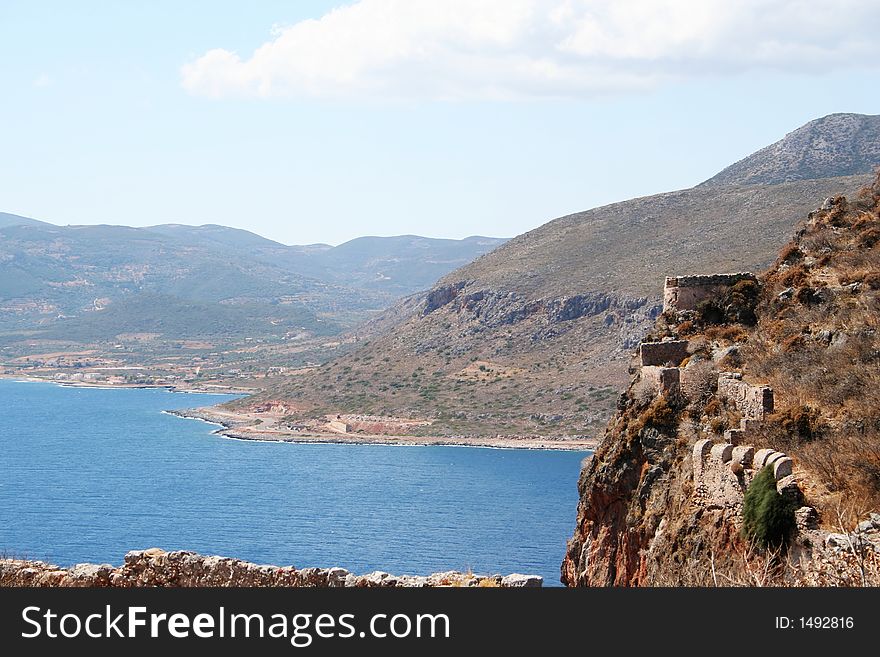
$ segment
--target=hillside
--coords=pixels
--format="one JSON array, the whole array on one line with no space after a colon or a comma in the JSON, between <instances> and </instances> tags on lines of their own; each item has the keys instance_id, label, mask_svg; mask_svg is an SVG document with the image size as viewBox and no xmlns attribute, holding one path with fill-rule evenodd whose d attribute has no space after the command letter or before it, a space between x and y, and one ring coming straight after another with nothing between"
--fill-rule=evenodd
<instances>
[{"instance_id":1,"label":"hillside","mask_svg":"<svg viewBox=\"0 0 880 657\"><path fill-rule=\"evenodd\" d=\"M871 174L880 160L880 115L833 114L812 121L785 136L782 140L764 148L725 169L701 185L705 186L772 184L823 177Z\"/></svg>"},{"instance_id":2,"label":"hillside","mask_svg":"<svg viewBox=\"0 0 880 657\"><path fill-rule=\"evenodd\" d=\"M33 219L9 213L0 212L0 228L17 225L39 225L43 223Z\"/></svg>"},{"instance_id":3,"label":"hillside","mask_svg":"<svg viewBox=\"0 0 880 657\"><path fill-rule=\"evenodd\" d=\"M115 342L119 333L155 333L164 341L207 338L220 342L248 337L279 341L292 334L329 335L354 325L406 295L424 288L439 276L504 242L499 239L436 240L427 238L363 238L333 248L327 245L287 246L243 230L214 225L196 226L169 224L140 229L121 226L59 226L8 214L0 215L0 344L18 344L23 339Z\"/></svg>"},{"instance_id":4,"label":"hillside","mask_svg":"<svg viewBox=\"0 0 880 657\"><path fill-rule=\"evenodd\" d=\"M625 585L880 585L880 335L880 177L857 197L829 199L805 221L768 271L756 278L712 279L689 277L668 282L666 309L639 352L640 362L597 451L582 472L576 527L562 567L562 581L570 586Z\"/></svg>"},{"instance_id":5,"label":"hillside","mask_svg":"<svg viewBox=\"0 0 880 657\"><path fill-rule=\"evenodd\" d=\"M490 433L573 435L596 433L605 422L618 392L625 384L628 354L658 314L661 277L675 273L749 270L765 266L791 233L795 222L821 198L859 188L866 179L857 177L713 191L698 189L645 198L560 219L517 238L446 278L427 295L409 299L390 321L377 321L358 330L363 346L292 382L272 386L256 400L275 398L304 402L317 414L344 412L434 418L431 431L453 434Z\"/></svg>"},{"instance_id":6,"label":"hillside","mask_svg":"<svg viewBox=\"0 0 880 657\"><path fill-rule=\"evenodd\" d=\"M362 413L432 419L431 432L440 435L513 434L556 436L592 435L599 432L612 411L617 392L626 385L629 354L660 313L660 283L666 275L758 270L772 262L778 249L789 239L797 222L826 197L853 193L870 180L870 175L833 176L847 167L849 148L831 148L815 178L775 184L709 185L622 202L557 219L514 239L448 275L426 294L410 297L382 317L357 329L358 348L292 380L272 384L255 400L238 402L238 406L275 399L291 401L300 410L289 418L294 423L308 416L335 413ZM835 141L837 120L810 123L813 140ZM864 152L872 152L873 135L866 129ZM787 149L799 148L800 140L792 140ZM758 164L749 176L760 174Z\"/></svg>"}]
</instances>

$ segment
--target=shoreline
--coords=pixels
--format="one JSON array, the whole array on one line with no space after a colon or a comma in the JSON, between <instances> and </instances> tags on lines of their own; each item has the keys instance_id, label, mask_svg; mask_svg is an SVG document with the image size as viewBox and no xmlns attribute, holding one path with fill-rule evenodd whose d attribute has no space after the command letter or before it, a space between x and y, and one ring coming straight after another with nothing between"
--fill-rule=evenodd
<instances>
[{"instance_id":1,"label":"shoreline","mask_svg":"<svg viewBox=\"0 0 880 657\"><path fill-rule=\"evenodd\" d=\"M164 389L170 392L181 394L216 394L248 396L256 393L257 389L238 388L220 385L197 388L191 388L181 387L175 384L133 384L98 382L92 382L57 380L27 375L11 374L0 374L0 380L9 380L24 383L45 383L67 388L116 389L130 390L141 389Z\"/></svg>"},{"instance_id":2,"label":"shoreline","mask_svg":"<svg viewBox=\"0 0 880 657\"><path fill-rule=\"evenodd\" d=\"M350 434L334 432L298 431L278 427L274 417L241 413L213 407L202 407L191 409L161 411L166 414L185 419L201 421L218 427L211 434L239 441L323 445L359 445L425 447L432 446L501 449L544 450L582 452L595 450L599 441L585 438L571 439L534 436L419 436L376 434ZM0 380L10 380L25 383L42 383L71 388L112 389L162 389L179 394L218 394L248 396L254 394L257 390L219 386L208 388L181 388L173 384L106 384L75 381L61 381L26 375L0 374Z\"/></svg>"},{"instance_id":3,"label":"shoreline","mask_svg":"<svg viewBox=\"0 0 880 657\"><path fill-rule=\"evenodd\" d=\"M256 418L243 414L211 407L166 411L164 413L185 419L201 421L219 427L211 433L225 438L244 441L301 444L400 446L425 447L429 446L568 451L578 452L595 450L599 441L587 439L561 439L527 436L520 437L464 436L421 436L362 434L349 434L269 428L260 429Z\"/></svg>"}]
</instances>

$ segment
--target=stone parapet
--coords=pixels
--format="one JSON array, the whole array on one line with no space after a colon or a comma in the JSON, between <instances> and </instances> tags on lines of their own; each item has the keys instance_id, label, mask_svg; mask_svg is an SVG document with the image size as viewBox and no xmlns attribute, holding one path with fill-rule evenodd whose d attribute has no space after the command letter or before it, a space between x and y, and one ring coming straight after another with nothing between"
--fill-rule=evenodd
<instances>
[{"instance_id":1,"label":"stone parapet","mask_svg":"<svg viewBox=\"0 0 880 657\"><path fill-rule=\"evenodd\" d=\"M42 562L0 558L0 586L7 587L291 587L318 588L351 587L366 588L372 587L393 588L428 587L488 587L517 588L542 586L544 580L540 576L519 574L480 576L452 571L424 576L395 576L384 572L356 575L342 568L296 568L288 566L260 565L232 558L202 555L187 551L167 552L158 548L126 553L122 567L116 567L106 564L79 564L70 568L63 568Z\"/></svg>"},{"instance_id":2,"label":"stone parapet","mask_svg":"<svg viewBox=\"0 0 880 657\"><path fill-rule=\"evenodd\" d=\"M726 289L743 280L757 281L757 277L753 273L741 272L740 273L671 277L666 277L664 288L664 311L679 311L694 310L702 302L715 297Z\"/></svg>"}]
</instances>

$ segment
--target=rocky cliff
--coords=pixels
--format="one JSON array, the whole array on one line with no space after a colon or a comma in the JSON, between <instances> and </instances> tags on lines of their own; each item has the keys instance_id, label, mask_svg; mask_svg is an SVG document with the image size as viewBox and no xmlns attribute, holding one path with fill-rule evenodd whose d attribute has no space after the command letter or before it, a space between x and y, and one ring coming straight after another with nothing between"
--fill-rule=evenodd
<instances>
[{"instance_id":1,"label":"rocky cliff","mask_svg":"<svg viewBox=\"0 0 880 657\"><path fill-rule=\"evenodd\" d=\"M232 558L202 555L186 551L167 552L157 548L126 553L122 566L116 567L106 564L79 564L70 568L61 568L42 562L7 559L0 559L0 586L9 587L309 587L331 588L342 587L370 588L445 587L496 587L507 588L538 587L542 585L542 577L520 574L485 576L456 572L439 573L428 576L395 576L381 571L359 576L341 568L307 568L303 569L256 564Z\"/></svg>"},{"instance_id":2,"label":"rocky cliff","mask_svg":"<svg viewBox=\"0 0 880 657\"><path fill-rule=\"evenodd\" d=\"M639 351L629 388L620 398L601 445L581 473L576 528L562 565L562 582L570 586L715 585L823 585L880 584L880 407L876 385L880 382L880 276L880 180L853 199L829 198L808 219L769 270L757 278L742 275L667 279L667 307ZM752 481L767 467L792 516L792 527L772 549L756 544L743 529L744 497Z\"/></svg>"}]
</instances>

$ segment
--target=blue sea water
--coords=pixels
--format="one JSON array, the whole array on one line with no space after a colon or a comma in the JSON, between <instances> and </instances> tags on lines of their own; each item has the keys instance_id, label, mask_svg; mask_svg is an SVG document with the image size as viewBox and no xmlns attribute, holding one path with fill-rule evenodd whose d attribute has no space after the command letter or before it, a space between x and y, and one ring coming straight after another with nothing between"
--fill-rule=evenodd
<instances>
[{"instance_id":1,"label":"blue sea water","mask_svg":"<svg viewBox=\"0 0 880 657\"><path fill-rule=\"evenodd\" d=\"M547 586L556 584L566 542L574 527L577 500L576 483L584 453L444 447L305 445L235 441L212 435L213 425L166 415L160 411L216 404L231 398L223 395L188 395L153 389L90 389L0 380L0 553L69 565L84 561L120 564L125 551L156 546L166 549L187 549L279 565L343 567L358 573L379 570L395 573L422 574L453 569L487 573L523 572L543 575Z\"/></svg>"}]
</instances>

